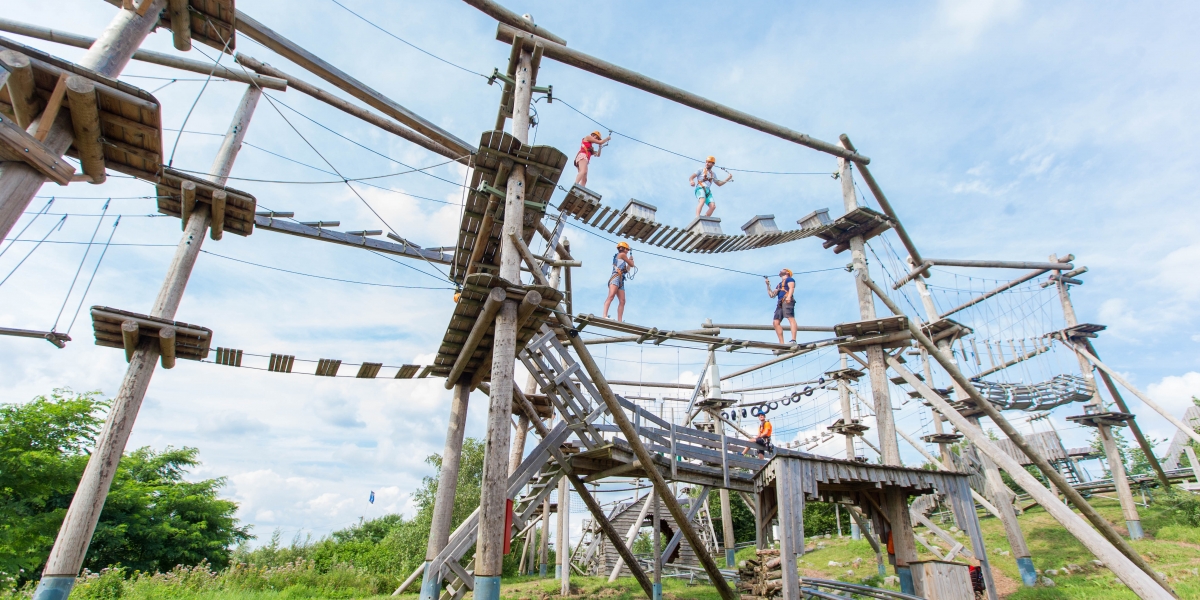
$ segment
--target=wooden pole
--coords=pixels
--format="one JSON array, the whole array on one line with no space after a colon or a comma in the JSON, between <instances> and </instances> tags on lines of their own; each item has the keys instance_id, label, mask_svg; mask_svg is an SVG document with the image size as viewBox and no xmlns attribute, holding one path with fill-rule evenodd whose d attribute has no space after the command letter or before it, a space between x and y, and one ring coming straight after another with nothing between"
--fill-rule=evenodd
<instances>
[{"instance_id":1,"label":"wooden pole","mask_svg":"<svg viewBox=\"0 0 1200 600\"><path fill-rule=\"evenodd\" d=\"M28 57L14 50L2 50L0 54L0 67L7 71L7 78L6 83L15 120L22 129L27 129L33 122L42 106L42 102L37 94L31 62Z\"/></svg>"},{"instance_id":2,"label":"wooden pole","mask_svg":"<svg viewBox=\"0 0 1200 600\"><path fill-rule=\"evenodd\" d=\"M701 111L726 120L823 152L864 164L869 163L870 159L837 145L815 139L807 135L726 106L676 87L572 49L546 38L534 35L531 41L542 43L544 47L543 56L557 61ZM531 35L502 23L498 27L496 39L505 43L512 43L515 37Z\"/></svg>"},{"instance_id":3,"label":"wooden pole","mask_svg":"<svg viewBox=\"0 0 1200 600\"><path fill-rule=\"evenodd\" d=\"M625 542L626 546L632 548L643 523L652 506L652 499L657 496L653 491L645 497L637 517L631 524L625 537ZM608 579L609 584L615 582L620 575L621 570L624 565L624 560L619 557L616 561Z\"/></svg>"},{"instance_id":4,"label":"wooden pole","mask_svg":"<svg viewBox=\"0 0 1200 600\"><path fill-rule=\"evenodd\" d=\"M860 164L859 171L864 181L886 215L894 221L894 228L906 250L909 252L914 264L919 265L923 263L922 258L890 203L868 168L866 164ZM838 137L843 147L853 152L858 151L845 133Z\"/></svg>"},{"instance_id":5,"label":"wooden pole","mask_svg":"<svg viewBox=\"0 0 1200 600\"><path fill-rule=\"evenodd\" d=\"M891 403L882 345L866 346L868 372L876 418L876 429L880 447L880 456L885 465L902 466ZM901 591L905 593L915 593L909 562L918 560L912 528L903 497L888 494L883 496L884 508L892 524L892 537L896 560L895 571L900 581ZM853 184L852 162L840 157L838 163L844 204L847 212L857 209L858 205ZM869 288L860 279L856 277L856 289L861 320L872 320L876 318L874 299ZM864 238L860 235L850 238L852 263L858 272L867 272Z\"/></svg>"},{"instance_id":6,"label":"wooden pole","mask_svg":"<svg viewBox=\"0 0 1200 600\"><path fill-rule=\"evenodd\" d=\"M1122 509L1130 539L1137 540L1144 537L1137 506L1132 494L1123 462L1110 426L1100 424L1096 427L1105 453L1108 458L1110 474ZM1093 391L1093 398L1087 403L1099 413L1105 410L1093 373L1093 367L1086 357L1077 353L1077 358L1082 377ZM1068 328L1078 325L1077 317L1070 296L1069 286L1061 276L1054 279L1063 310L1065 323ZM1056 255L1050 255L1050 261L1058 260Z\"/></svg>"},{"instance_id":7,"label":"wooden pole","mask_svg":"<svg viewBox=\"0 0 1200 600\"><path fill-rule=\"evenodd\" d=\"M628 442L638 460L644 465L654 464L652 456L641 441L633 425L629 420L595 360L580 338L578 336L569 338L569 342L600 394L614 423ZM647 474L654 486L656 492L662 497L668 511L679 526L681 532L696 552L697 556L722 598L726 600L735 600L738 596L729 586L713 559L704 549L704 542L690 522L672 493L669 485L657 469L648 469ZM573 323L566 315L556 314L559 324L568 329L573 328Z\"/></svg>"},{"instance_id":8,"label":"wooden pole","mask_svg":"<svg viewBox=\"0 0 1200 600\"><path fill-rule=\"evenodd\" d=\"M236 24L237 30L318 76L347 93L455 152L460 156L473 154L474 148L465 142L354 78L240 11L236 11Z\"/></svg>"},{"instance_id":9,"label":"wooden pole","mask_svg":"<svg viewBox=\"0 0 1200 600\"><path fill-rule=\"evenodd\" d=\"M94 448L50 554L35 596L39 600L56 600L67 596L83 561L113 478L160 355L160 346L153 339L143 338L132 356L124 378L105 422L97 438ZM150 315L173 321L202 243L209 219L208 209L203 206L193 211ZM255 104L246 97L257 99L258 90L250 88L234 117L230 132L236 142L224 144L213 165L214 183L223 186L235 159Z\"/></svg>"},{"instance_id":10,"label":"wooden pole","mask_svg":"<svg viewBox=\"0 0 1200 600\"><path fill-rule=\"evenodd\" d=\"M1135 419L1131 419L1127 423L1150 465L1154 470L1164 490L1169 490L1171 486L1170 480L1166 475L1158 459L1154 454L1153 448L1142 432ZM1124 400L1111 377L1104 369L1098 369L1099 374L1119 410L1124 413L1133 414ZM1099 356L1090 341L1083 337L1082 344L1092 356Z\"/></svg>"},{"instance_id":11,"label":"wooden pole","mask_svg":"<svg viewBox=\"0 0 1200 600\"><path fill-rule=\"evenodd\" d=\"M558 515L556 549L556 578L560 580L561 586L561 596L569 596L569 524L568 520L569 508L568 478L564 477L559 479L558 490Z\"/></svg>"},{"instance_id":12,"label":"wooden pole","mask_svg":"<svg viewBox=\"0 0 1200 600\"><path fill-rule=\"evenodd\" d=\"M662 600L662 585L661 578L662 572L661 555L661 529L660 500L658 494L651 492L653 521L652 544L653 578L653 592L651 600ZM727 568L734 568L728 565Z\"/></svg>"},{"instance_id":13,"label":"wooden pole","mask_svg":"<svg viewBox=\"0 0 1200 600\"><path fill-rule=\"evenodd\" d=\"M898 373L974 444L1002 468L1046 510L1142 598L1171 598L1169 587L1157 574L1119 535L1115 530L1040 454L1036 453L995 407L979 394L954 364L944 359L916 324L910 320L907 327L915 340L935 357L950 376L966 389L972 402L990 418L1012 442L1036 464L1099 531L1093 530L1084 523L1014 459L998 448L977 428L963 417L944 400L893 358L889 359L889 366ZM860 274L860 278L893 313L899 316L904 314L877 284Z\"/></svg>"},{"instance_id":14,"label":"wooden pole","mask_svg":"<svg viewBox=\"0 0 1200 600\"><path fill-rule=\"evenodd\" d=\"M499 600L503 558L503 547L506 500L507 457L509 453L511 408L518 319L518 303L505 300L496 318L493 340L492 383L489 406L478 534L476 550L475 595L476 600ZM512 169L507 183L504 228L501 244L501 261L499 277L511 282L521 282L521 256L508 235L522 235L524 219L525 186L525 165L517 164ZM521 50L516 67L512 131L515 138L524 144L528 141L530 108L532 97L532 53Z\"/></svg>"},{"instance_id":15,"label":"wooden pole","mask_svg":"<svg viewBox=\"0 0 1200 600\"><path fill-rule=\"evenodd\" d=\"M548 546L550 502L548 497L543 503L540 545L539 577L545 578L547 574L548 562Z\"/></svg>"},{"instance_id":16,"label":"wooden pole","mask_svg":"<svg viewBox=\"0 0 1200 600\"><path fill-rule=\"evenodd\" d=\"M1187 456L1194 476L1199 484L1200 482L1200 461L1198 461L1195 451L1189 445L1183 447L1183 449Z\"/></svg>"},{"instance_id":17,"label":"wooden pole","mask_svg":"<svg viewBox=\"0 0 1200 600\"><path fill-rule=\"evenodd\" d=\"M446 546L449 540L455 502L456 489L461 461L461 453L465 430L469 396L471 391L469 383L464 382L455 386L439 476L438 486L427 546L424 575L420 595L421 600L436 600L441 592L441 565L434 565L433 562Z\"/></svg>"},{"instance_id":18,"label":"wooden pole","mask_svg":"<svg viewBox=\"0 0 1200 600\"><path fill-rule=\"evenodd\" d=\"M142 16L133 11L121 10L100 37L79 60L78 64L106 76L117 77L134 52L158 21L158 14L163 8L165 0L144 0L148 8L152 9L149 16ZM5 239L13 226L23 213L46 179L42 173L22 161L0 162L0 242ZM60 155L69 148L73 135L66 117L58 119L42 143L51 151ZM69 592L70 585L63 584ZM10 74L9 81L10 86L13 78Z\"/></svg>"},{"instance_id":19,"label":"wooden pole","mask_svg":"<svg viewBox=\"0 0 1200 600\"><path fill-rule=\"evenodd\" d=\"M933 265L963 267L986 268L1025 269L1069 271L1075 267L1069 262L1052 262L1012 261L982 260L943 259L933 258L928 258L924 260Z\"/></svg>"}]
</instances>

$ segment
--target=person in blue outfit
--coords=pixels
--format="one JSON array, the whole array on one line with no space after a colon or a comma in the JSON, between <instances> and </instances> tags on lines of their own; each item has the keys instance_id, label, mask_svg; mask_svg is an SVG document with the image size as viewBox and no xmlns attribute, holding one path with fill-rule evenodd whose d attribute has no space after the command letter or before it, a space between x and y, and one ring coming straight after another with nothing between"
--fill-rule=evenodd
<instances>
[{"instance_id":1,"label":"person in blue outfit","mask_svg":"<svg viewBox=\"0 0 1200 600\"><path fill-rule=\"evenodd\" d=\"M704 167L689 177L689 184L694 187L694 192L698 202L695 216L699 217L702 210L707 205L708 209L704 216L712 216L716 206L712 196L712 185L723 186L734 178L730 173L725 180L717 179L713 171L715 164L715 157L708 156Z\"/></svg>"},{"instance_id":2,"label":"person in blue outfit","mask_svg":"<svg viewBox=\"0 0 1200 600\"><path fill-rule=\"evenodd\" d=\"M608 293L603 309L604 318L608 318L609 308L615 296L618 300L617 321L623 320L623 312L625 304L625 282L632 268L636 268L629 243L622 241L617 244L617 251L613 258L613 269L608 282Z\"/></svg>"},{"instance_id":3,"label":"person in blue outfit","mask_svg":"<svg viewBox=\"0 0 1200 600\"><path fill-rule=\"evenodd\" d=\"M775 288L771 289L769 277L764 277L769 297L777 298L777 305L775 310L773 324L780 343L785 343L783 333L782 322L784 318L789 319L791 331L791 343L795 345L797 334L797 324L794 316L796 283L792 276L792 271L785 268L778 272L782 282Z\"/></svg>"}]
</instances>

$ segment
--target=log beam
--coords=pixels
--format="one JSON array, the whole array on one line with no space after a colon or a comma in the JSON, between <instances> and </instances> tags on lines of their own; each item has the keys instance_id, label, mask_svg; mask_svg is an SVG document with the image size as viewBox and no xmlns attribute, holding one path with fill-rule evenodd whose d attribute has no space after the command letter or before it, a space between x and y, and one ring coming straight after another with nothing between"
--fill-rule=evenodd
<instances>
[{"instance_id":1,"label":"log beam","mask_svg":"<svg viewBox=\"0 0 1200 600\"><path fill-rule=\"evenodd\" d=\"M103 134L99 117L99 106L93 82L81 76L73 75L67 79L66 91L69 104L74 135L74 145L78 151L83 172L90 177L91 184L100 184L106 180L105 161L102 143Z\"/></svg>"},{"instance_id":2,"label":"log beam","mask_svg":"<svg viewBox=\"0 0 1200 600\"><path fill-rule=\"evenodd\" d=\"M164 369L171 369L175 366L176 358L176 330L172 327L164 327L159 330L158 339L159 337L160 363Z\"/></svg>"},{"instance_id":3,"label":"log beam","mask_svg":"<svg viewBox=\"0 0 1200 600\"><path fill-rule=\"evenodd\" d=\"M167 0L167 7L170 18L174 47L178 50L184 52L190 51L192 46L191 31L191 19L188 0Z\"/></svg>"},{"instance_id":4,"label":"log beam","mask_svg":"<svg viewBox=\"0 0 1200 600\"><path fill-rule=\"evenodd\" d=\"M483 337L491 327L495 318L506 298L506 292L500 288L492 288L487 297L482 308L465 341L447 377L445 385L446 389L451 389L458 381Z\"/></svg>"},{"instance_id":5,"label":"log beam","mask_svg":"<svg viewBox=\"0 0 1200 600\"><path fill-rule=\"evenodd\" d=\"M510 45L518 35L529 37L528 45L542 43L544 57L575 67L729 121L823 152L862 164L870 163L869 158L848 150L838 145L818 140L807 135L726 106L684 90L567 47L548 38L529 34L502 22L498 27L496 39Z\"/></svg>"},{"instance_id":6,"label":"log beam","mask_svg":"<svg viewBox=\"0 0 1200 600\"><path fill-rule=\"evenodd\" d=\"M42 102L37 95L31 61L27 56L12 50L2 50L0 54L0 67L9 72L6 83L15 118L18 124L22 130L28 128L42 108Z\"/></svg>"}]
</instances>

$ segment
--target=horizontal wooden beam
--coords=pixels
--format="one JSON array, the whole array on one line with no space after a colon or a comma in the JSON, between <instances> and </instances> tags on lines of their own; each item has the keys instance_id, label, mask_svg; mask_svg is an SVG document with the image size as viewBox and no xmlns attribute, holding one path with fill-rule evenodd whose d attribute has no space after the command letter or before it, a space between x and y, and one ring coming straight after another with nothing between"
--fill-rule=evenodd
<instances>
[{"instance_id":1,"label":"horizontal wooden beam","mask_svg":"<svg viewBox=\"0 0 1200 600\"><path fill-rule=\"evenodd\" d=\"M962 267L991 268L1030 269L1036 269L1068 271L1075 267L1071 262L1049 262L1015 261L978 260L943 259L934 258L928 258L924 260L932 265Z\"/></svg>"},{"instance_id":2,"label":"horizontal wooden beam","mask_svg":"<svg viewBox=\"0 0 1200 600\"><path fill-rule=\"evenodd\" d=\"M349 94L461 155L471 155L476 151L474 147L399 104L281 35L240 11L236 11L237 30L318 76Z\"/></svg>"},{"instance_id":3,"label":"horizontal wooden beam","mask_svg":"<svg viewBox=\"0 0 1200 600\"><path fill-rule=\"evenodd\" d=\"M136 50L132 56L133 60L139 61L215 77L255 85L262 88L283 91L287 89L288 82L282 79L245 72L239 69L230 69L226 67L147 50ZM84 49L90 48L95 41L95 38L23 23L0 17L0 30L32 38Z\"/></svg>"},{"instance_id":4,"label":"horizontal wooden beam","mask_svg":"<svg viewBox=\"0 0 1200 600\"><path fill-rule=\"evenodd\" d=\"M941 319L966 309L987 299L1048 272L1048 269L1037 269L1000 286L941 314L937 317Z\"/></svg>"},{"instance_id":5,"label":"horizontal wooden beam","mask_svg":"<svg viewBox=\"0 0 1200 600\"><path fill-rule=\"evenodd\" d=\"M6 115L0 114L0 143L8 148L7 154L19 156L28 164L49 179L61 185L66 185L70 183L75 173L75 168L69 163L62 160L57 153L51 151L38 140L31 135L15 121Z\"/></svg>"},{"instance_id":6,"label":"horizontal wooden beam","mask_svg":"<svg viewBox=\"0 0 1200 600\"><path fill-rule=\"evenodd\" d=\"M870 158L848 150L837 144L821 141L804 134L721 104L684 90L567 47L550 39L530 34L502 22L498 27L496 39L507 44L512 44L515 36L520 35L531 37L530 43L540 42L544 45L543 55L548 58L644 91L729 121L829 154L864 164L870 163Z\"/></svg>"},{"instance_id":7,"label":"horizontal wooden beam","mask_svg":"<svg viewBox=\"0 0 1200 600\"><path fill-rule=\"evenodd\" d=\"M754 331L774 331L774 325L756 324L715 324L708 320L701 327L709 328L739 330ZM834 326L819 326L797 325L797 331L816 332L834 332ZM789 329L790 325L784 325L784 329Z\"/></svg>"},{"instance_id":8,"label":"horizontal wooden beam","mask_svg":"<svg viewBox=\"0 0 1200 600\"><path fill-rule=\"evenodd\" d=\"M567 41L530 21L492 0L463 0L468 4L474 7L503 24L520 29L524 31L565 46L567 45Z\"/></svg>"}]
</instances>

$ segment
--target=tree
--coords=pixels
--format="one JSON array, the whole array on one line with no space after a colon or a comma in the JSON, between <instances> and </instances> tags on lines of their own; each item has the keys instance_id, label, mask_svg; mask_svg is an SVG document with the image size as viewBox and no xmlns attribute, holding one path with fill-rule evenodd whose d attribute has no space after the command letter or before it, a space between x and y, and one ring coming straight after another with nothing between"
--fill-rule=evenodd
<instances>
[{"instance_id":1,"label":"tree","mask_svg":"<svg viewBox=\"0 0 1200 600\"><path fill-rule=\"evenodd\" d=\"M144 447L122 457L91 544L85 566L93 571L119 564L134 570L166 571L178 564L193 565L206 561L215 565L228 564L230 546L250 538L249 529L237 525L235 503L216 497L226 481L222 478L191 482L182 479L190 468L199 465L196 448L168 449L158 452ZM0 571L17 577L22 582L35 576L44 564L88 459L86 449L91 447L108 404L98 392L76 393L68 389L55 389L49 397L40 396L27 403L0 405L0 515Z\"/></svg>"}]
</instances>

